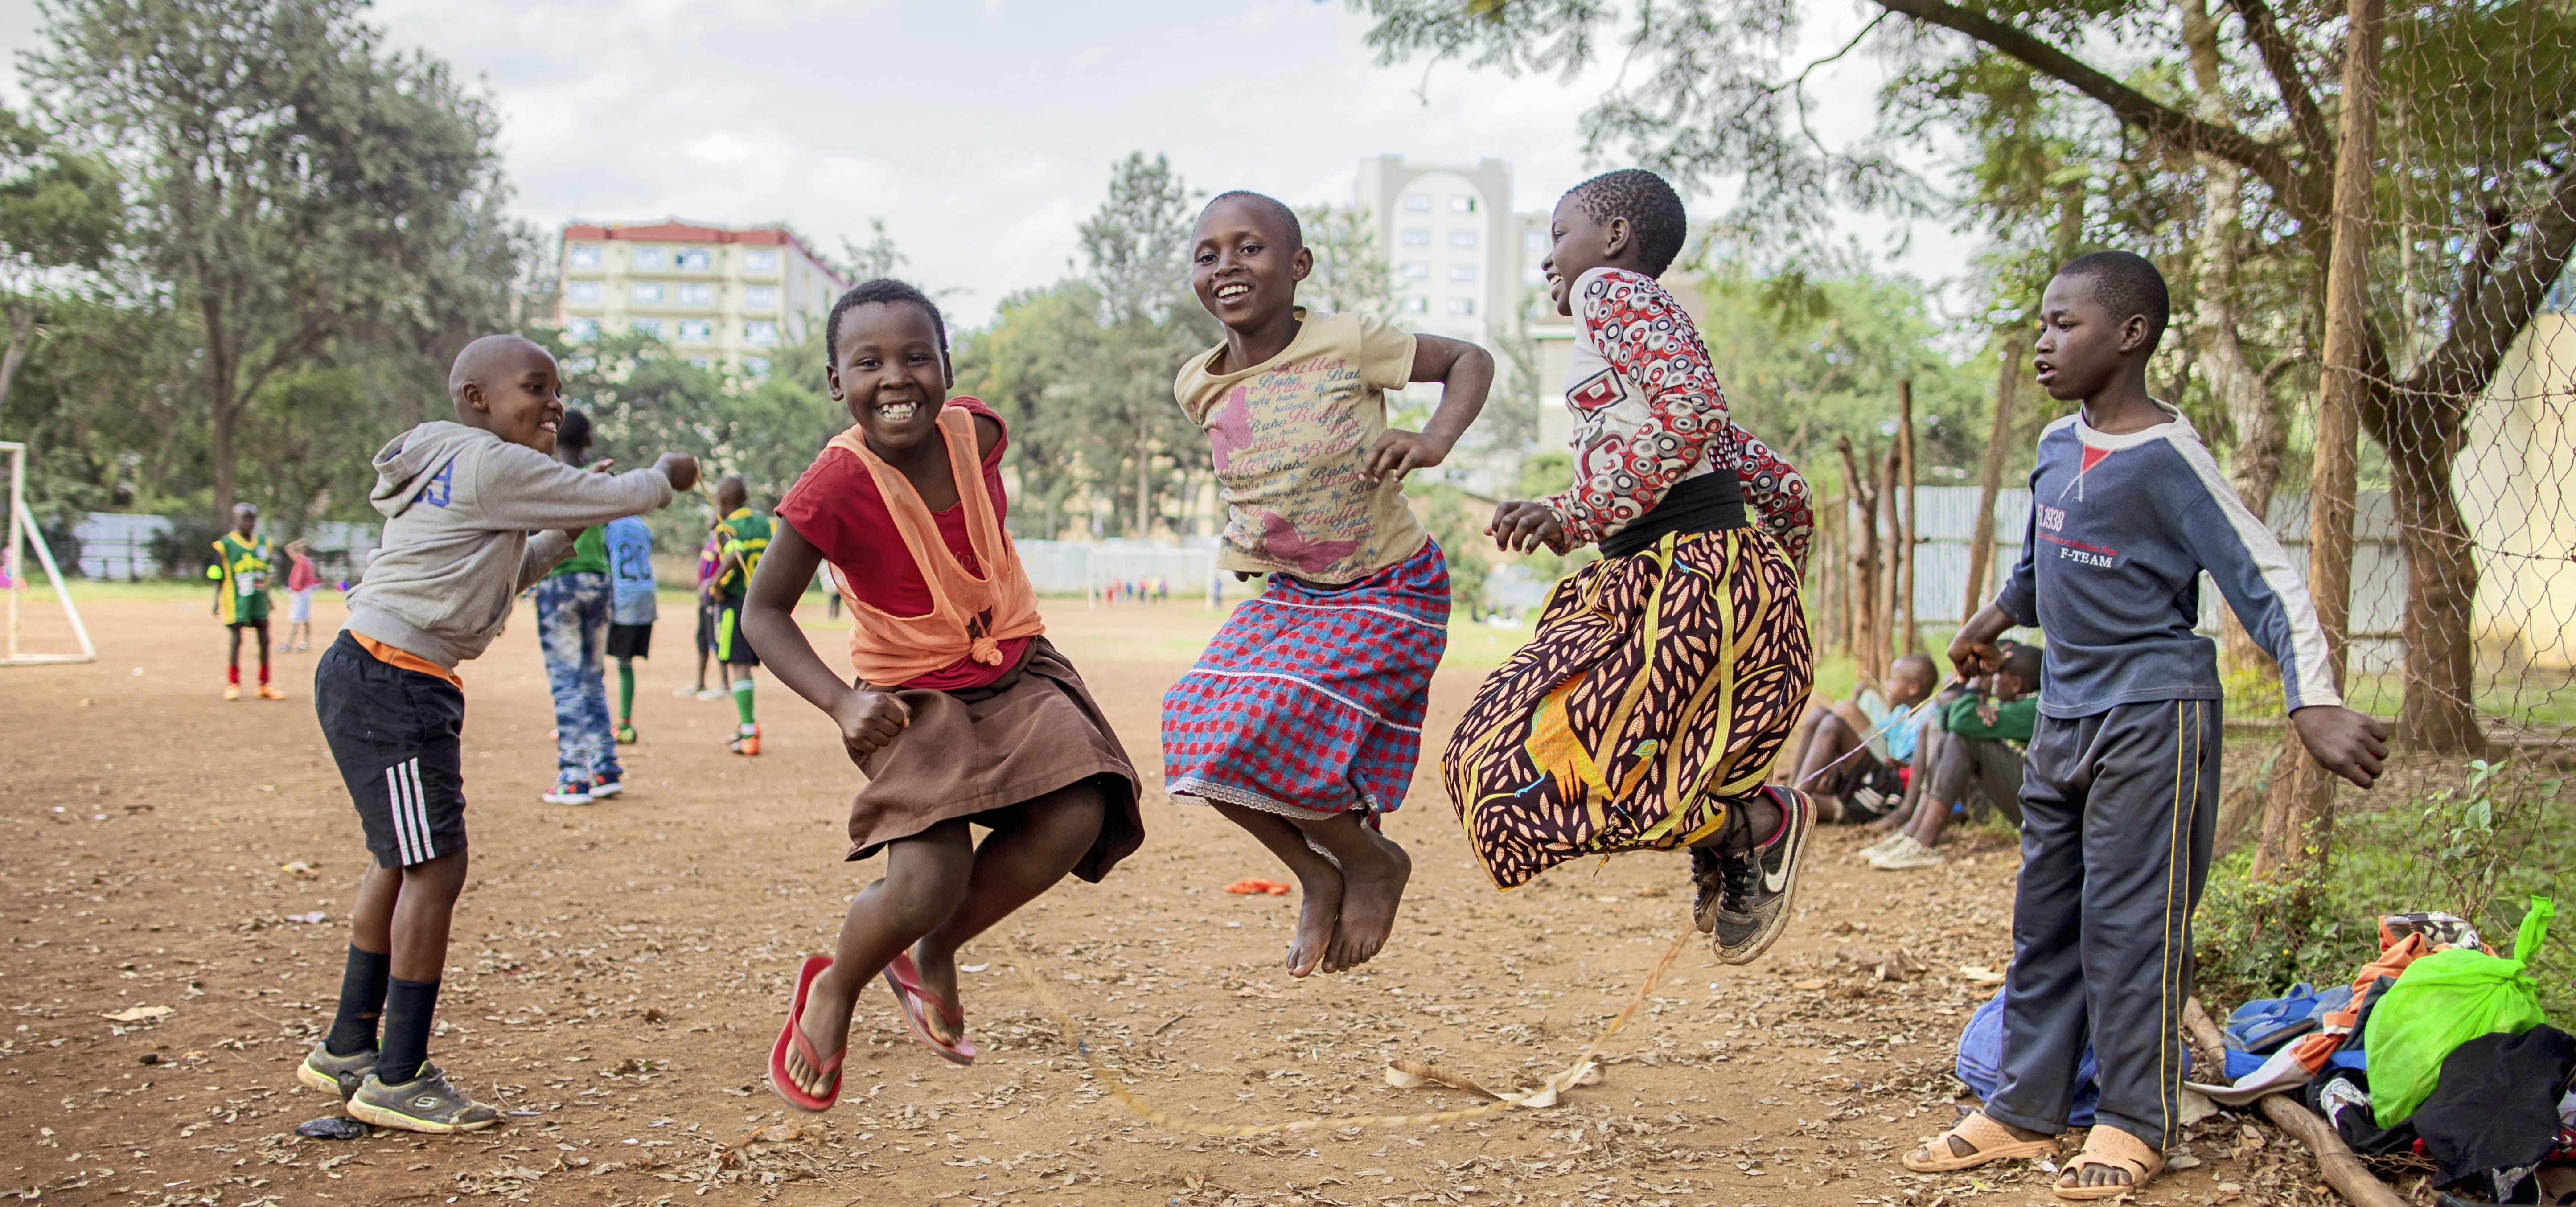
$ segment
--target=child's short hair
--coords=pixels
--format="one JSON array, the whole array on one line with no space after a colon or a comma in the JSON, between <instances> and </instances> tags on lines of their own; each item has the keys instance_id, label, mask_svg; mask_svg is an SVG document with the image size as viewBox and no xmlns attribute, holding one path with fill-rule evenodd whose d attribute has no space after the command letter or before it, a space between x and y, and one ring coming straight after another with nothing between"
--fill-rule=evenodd
<instances>
[{"instance_id":1,"label":"child's short hair","mask_svg":"<svg viewBox=\"0 0 2576 1207\"><path fill-rule=\"evenodd\" d=\"M839 321L847 311L864 304L907 304L919 307L928 314L933 324L942 356L948 354L943 314L931 298L914 286L891 278L874 278L853 287L838 299L829 314L826 327L827 364L837 364L837 331Z\"/></svg>"},{"instance_id":2,"label":"child's short hair","mask_svg":"<svg viewBox=\"0 0 2576 1207\"><path fill-rule=\"evenodd\" d=\"M1283 227L1291 252L1303 248L1302 222L1292 208L1267 195L1244 190L1233 190L1214 196L1201 211L1202 217L1220 203L1231 201L1244 201L1264 210Z\"/></svg>"},{"instance_id":3,"label":"child's short hair","mask_svg":"<svg viewBox=\"0 0 2576 1207\"><path fill-rule=\"evenodd\" d=\"M2006 642L2002 651L2001 669L2024 683L2036 688L2041 683L2043 656L2038 647L2015 642Z\"/></svg>"},{"instance_id":4,"label":"child's short hair","mask_svg":"<svg viewBox=\"0 0 2576 1207\"><path fill-rule=\"evenodd\" d=\"M1676 191L1659 175L1639 168L1612 171L1582 182L1568 192L1587 216L1604 223L1615 217L1627 219L1637 239L1640 256L1652 275L1660 276L1678 256L1688 237L1686 210Z\"/></svg>"},{"instance_id":5,"label":"child's short hair","mask_svg":"<svg viewBox=\"0 0 2576 1207\"><path fill-rule=\"evenodd\" d=\"M2171 316L2167 283L2152 261L2127 251L2101 251L2076 257L2059 270L2058 276L2088 281L2093 298L2111 312L2116 322L2138 314L2146 317L2149 324L2147 351L2155 350Z\"/></svg>"}]
</instances>

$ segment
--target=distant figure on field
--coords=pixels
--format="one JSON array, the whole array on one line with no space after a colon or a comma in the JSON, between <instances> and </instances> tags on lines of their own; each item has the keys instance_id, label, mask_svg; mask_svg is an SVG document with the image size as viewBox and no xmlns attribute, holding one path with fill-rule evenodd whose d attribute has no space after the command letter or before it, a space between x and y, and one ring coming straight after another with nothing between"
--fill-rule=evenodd
<instances>
[{"instance_id":1,"label":"distant figure on field","mask_svg":"<svg viewBox=\"0 0 2576 1207\"><path fill-rule=\"evenodd\" d=\"M206 573L217 585L212 609L227 629L228 640L226 701L241 698L239 658L245 628L253 632L258 655L257 698L271 700L285 698L271 683L270 656L270 576L272 568L272 548L266 537L256 532L259 512L251 503L240 503L233 510L234 527L212 542L216 560Z\"/></svg>"},{"instance_id":2,"label":"distant figure on field","mask_svg":"<svg viewBox=\"0 0 2576 1207\"><path fill-rule=\"evenodd\" d=\"M298 539L284 547L291 563L285 587L289 597L289 634L276 647L281 651L305 651L310 649L312 595L320 580L306 540Z\"/></svg>"},{"instance_id":3,"label":"distant figure on field","mask_svg":"<svg viewBox=\"0 0 2576 1207\"><path fill-rule=\"evenodd\" d=\"M605 526L606 540L614 599L606 653L617 660L618 682L616 744L632 745L639 741L632 721L635 680L633 660L647 658L658 607L650 530L639 517L622 517Z\"/></svg>"}]
</instances>

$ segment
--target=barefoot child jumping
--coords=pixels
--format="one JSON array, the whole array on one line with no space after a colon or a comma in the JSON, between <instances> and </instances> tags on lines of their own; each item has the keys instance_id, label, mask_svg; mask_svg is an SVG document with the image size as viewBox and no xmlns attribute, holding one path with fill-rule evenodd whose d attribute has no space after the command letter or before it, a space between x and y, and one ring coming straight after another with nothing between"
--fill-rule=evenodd
<instances>
[{"instance_id":1,"label":"barefoot child jumping","mask_svg":"<svg viewBox=\"0 0 2576 1207\"><path fill-rule=\"evenodd\" d=\"M1400 478L1411 469L1438 465L1481 410L1494 370L1489 353L1463 341L1402 332L1370 317L1308 314L1294 293L1314 264L1293 211L1269 197L1236 191L1213 199L1193 232L1192 285L1201 304L1226 327L1225 341L1181 368L1174 389L1186 414L1207 431L1220 493L1230 512L1216 564L1243 577L1268 575L1266 591L1236 608L1206 651L1164 698L1162 729L1167 793L1203 801L1256 837L1294 872L1303 888L1300 920L1285 961L1291 975L1339 971L1369 960L1386 941L1411 868L1404 850L1380 833L1381 815L1400 806L1418 759L1429 681L1444 650L1451 596L1445 558L1407 505ZM1421 433L1388 429L1383 394L1417 381L1446 382L1441 403Z\"/></svg>"},{"instance_id":2,"label":"barefoot child jumping","mask_svg":"<svg viewBox=\"0 0 2576 1207\"><path fill-rule=\"evenodd\" d=\"M943 319L930 299L909 285L878 278L844 293L827 320L827 384L856 424L831 442L779 504L770 545L752 578L742 623L777 679L829 716L868 781L851 806L849 860L886 852L885 876L856 894L832 955L805 959L768 1070L775 1091L801 1109L826 1110L837 1100L852 1008L862 989L882 971L918 1040L954 1064L972 1063L977 1049L964 1038L954 955L961 946L1071 873L1095 883L1143 841L1138 781L1126 755L1075 670L1045 638L1032 587L1002 526L1007 504L999 469L1007 437L997 415L974 398L953 398ZM854 621L848 649L858 680L844 684L815 653L791 614L823 562L831 565ZM979 847L971 841L970 824L991 830Z\"/></svg>"},{"instance_id":3,"label":"barefoot child jumping","mask_svg":"<svg viewBox=\"0 0 2576 1207\"><path fill-rule=\"evenodd\" d=\"M1571 858L1622 851L1689 849L1699 895L1693 917L1724 963L1750 963L1786 927L1814 811L1803 792L1765 785L1809 695L1814 672L1798 577L1812 526L1807 486L1796 470L1733 421L1692 321L1656 280L1683 248L1688 226L1679 195L1654 173L1623 169L1578 184L1554 208L1546 273L1558 312L1579 322L1565 399L1574 416L1575 482L1548 500L1502 504L1488 529L1507 550L1598 541L1602 557L1557 584L1527 644L1483 682L1443 754L1443 777L1474 851L1498 888L1510 889Z\"/></svg>"}]
</instances>

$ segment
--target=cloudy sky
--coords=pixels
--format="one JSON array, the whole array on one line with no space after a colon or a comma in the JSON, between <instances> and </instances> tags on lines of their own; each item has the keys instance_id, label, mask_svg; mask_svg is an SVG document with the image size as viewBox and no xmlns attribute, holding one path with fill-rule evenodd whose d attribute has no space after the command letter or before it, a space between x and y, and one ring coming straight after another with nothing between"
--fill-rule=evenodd
<instances>
[{"instance_id":1,"label":"cloudy sky","mask_svg":"<svg viewBox=\"0 0 2576 1207\"><path fill-rule=\"evenodd\" d=\"M783 218L830 249L882 217L924 285L951 293L960 326L985 322L1002 296L1062 277L1075 248L1075 225L1099 203L1110 163L1133 149L1165 153L1196 189L1256 188L1298 204L1349 201L1359 159L1389 152L1427 163L1506 159L1515 169L1515 209L1542 210L1569 184L1606 165L1584 155L1578 119L1615 73L1615 63L1572 82L1414 63L1380 68L1363 41L1367 23L1336 0L1144 0L1075 4L1050 0L380 0L373 14L395 43L439 54L488 91L504 117L502 141L519 213L545 230L569 220L648 221L670 216L730 225ZM1863 122L1877 69L1863 62L1816 80L1827 130ZM1939 229L1923 229L1901 265L1930 281L1953 275L1969 245ZM0 89L15 101L14 54L38 41L34 0L0 0L0 49L12 52ZM1815 40L1831 46L1858 26L1848 0L1817 0ZM1874 220L1853 232L1875 243L1888 233Z\"/></svg>"}]
</instances>

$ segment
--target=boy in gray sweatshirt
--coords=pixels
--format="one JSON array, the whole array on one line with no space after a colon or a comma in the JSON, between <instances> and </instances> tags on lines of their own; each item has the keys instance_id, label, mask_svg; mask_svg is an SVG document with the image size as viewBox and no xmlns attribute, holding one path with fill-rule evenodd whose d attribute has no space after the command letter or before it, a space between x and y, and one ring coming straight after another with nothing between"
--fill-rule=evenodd
<instances>
[{"instance_id":1,"label":"boy in gray sweatshirt","mask_svg":"<svg viewBox=\"0 0 2576 1207\"><path fill-rule=\"evenodd\" d=\"M498 1123L499 1111L456 1092L426 1054L454 905L468 870L459 741L465 704L456 664L479 655L504 628L513 598L569 555L579 530L663 506L696 483L696 462L685 454L665 453L654 466L613 476L560 463L551 456L563 411L556 362L542 347L516 335L475 339L457 357L449 384L456 420L424 423L390 442L373 460L380 476L371 501L386 518L380 551L350 598L350 620L317 667L314 696L320 724L358 810L373 859L359 890L338 1013L332 1029L297 1071L300 1082L341 1096L354 1117L376 1126L431 1133L473 1131Z\"/></svg>"}]
</instances>

